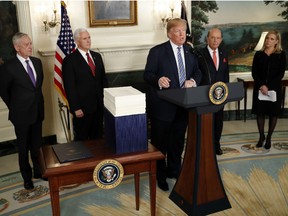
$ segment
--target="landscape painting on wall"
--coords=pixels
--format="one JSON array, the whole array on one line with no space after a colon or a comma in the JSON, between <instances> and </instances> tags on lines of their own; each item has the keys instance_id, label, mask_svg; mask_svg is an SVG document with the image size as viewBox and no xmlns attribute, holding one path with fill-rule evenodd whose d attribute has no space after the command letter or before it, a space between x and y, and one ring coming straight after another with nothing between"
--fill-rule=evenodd
<instances>
[{"instance_id":1,"label":"landscape painting on wall","mask_svg":"<svg viewBox=\"0 0 288 216\"><path fill-rule=\"evenodd\" d=\"M229 62L230 72L251 72L253 57L256 51L254 50L259 40L262 33L272 30L276 30L281 33L283 49L288 53L288 20L282 17L281 13L287 10L287 6L282 8L280 4L273 2L267 4L263 1L192 1L192 32L194 40L193 42L195 47L200 47L205 46L205 38L209 29L215 27L221 28L223 35L222 48L226 50L229 54Z\"/></svg>"},{"instance_id":2,"label":"landscape painting on wall","mask_svg":"<svg viewBox=\"0 0 288 216\"><path fill-rule=\"evenodd\" d=\"M103 27L124 26L137 25L137 1L114 1L108 0L104 1L100 1L96 0L98 1L88 1L90 27Z\"/></svg>"}]
</instances>

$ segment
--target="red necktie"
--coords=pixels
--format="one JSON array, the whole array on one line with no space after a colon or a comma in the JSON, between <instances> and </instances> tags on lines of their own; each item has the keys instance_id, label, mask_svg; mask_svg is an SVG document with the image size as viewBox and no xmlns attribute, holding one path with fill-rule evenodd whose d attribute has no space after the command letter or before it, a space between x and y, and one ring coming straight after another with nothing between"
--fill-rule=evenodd
<instances>
[{"instance_id":1,"label":"red necktie","mask_svg":"<svg viewBox=\"0 0 288 216\"><path fill-rule=\"evenodd\" d=\"M216 69L217 71L217 57L215 49L213 52L213 61Z\"/></svg>"},{"instance_id":2,"label":"red necktie","mask_svg":"<svg viewBox=\"0 0 288 216\"><path fill-rule=\"evenodd\" d=\"M91 70L93 76L95 76L95 71L96 67L93 62L89 54L90 53L86 53L89 66Z\"/></svg>"}]
</instances>

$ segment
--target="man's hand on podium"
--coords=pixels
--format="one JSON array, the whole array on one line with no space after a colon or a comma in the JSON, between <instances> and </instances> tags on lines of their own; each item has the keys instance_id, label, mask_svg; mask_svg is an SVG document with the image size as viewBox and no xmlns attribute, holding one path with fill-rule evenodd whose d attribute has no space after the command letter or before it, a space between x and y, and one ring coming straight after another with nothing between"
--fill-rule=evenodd
<instances>
[{"instance_id":1,"label":"man's hand on podium","mask_svg":"<svg viewBox=\"0 0 288 216\"><path fill-rule=\"evenodd\" d=\"M184 89L185 88L197 87L197 85L194 79L189 79L191 80L186 80L184 85Z\"/></svg>"},{"instance_id":2,"label":"man's hand on podium","mask_svg":"<svg viewBox=\"0 0 288 216\"><path fill-rule=\"evenodd\" d=\"M164 76L162 77L158 80L158 84L160 89L165 88L169 88L170 86L170 82L171 80L167 77Z\"/></svg>"}]
</instances>

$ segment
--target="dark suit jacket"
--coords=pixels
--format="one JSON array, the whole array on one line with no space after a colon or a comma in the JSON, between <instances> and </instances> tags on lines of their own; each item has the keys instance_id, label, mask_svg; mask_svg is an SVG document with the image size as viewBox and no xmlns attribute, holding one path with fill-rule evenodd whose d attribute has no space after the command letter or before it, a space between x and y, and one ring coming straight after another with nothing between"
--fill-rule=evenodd
<instances>
[{"instance_id":1,"label":"dark suit jacket","mask_svg":"<svg viewBox=\"0 0 288 216\"><path fill-rule=\"evenodd\" d=\"M229 74L228 57L226 53L223 50L219 49L219 66L217 71L216 68L214 64L208 49L206 45L206 47L201 49L200 52L203 56L206 62L206 65L202 64L199 64L202 72L203 76L205 75L202 80L201 85L206 85L213 84L216 82L221 81L226 83L229 82ZM211 83L210 84L207 78L208 74L207 70L209 70L211 81Z\"/></svg>"},{"instance_id":2,"label":"dark suit jacket","mask_svg":"<svg viewBox=\"0 0 288 216\"><path fill-rule=\"evenodd\" d=\"M107 87L107 80L104 66L101 55L98 53L91 51L90 52L96 66L96 74L93 78L90 67L77 49L76 51L69 55L64 58L62 66L62 69L65 92L66 92L69 105L71 113L75 114L73 113L77 110L81 108L84 113L92 113L97 111L97 107L102 110L103 109L103 88ZM102 107L99 107L100 104Z\"/></svg>"},{"instance_id":3,"label":"dark suit jacket","mask_svg":"<svg viewBox=\"0 0 288 216\"><path fill-rule=\"evenodd\" d=\"M177 110L177 106L173 104L159 98L157 93L160 89L158 83L159 78L163 76L167 77L171 80L170 85L170 89L175 88L180 88L178 73L177 64L172 48L170 41L165 42L152 48L151 49L148 55L147 61L144 74L144 80L148 83L150 87L150 91L148 94L148 114L155 118L166 121L171 121L173 120ZM198 62L196 57L190 52L191 46L183 45L185 59L186 77L188 81L192 77L196 82L199 86L201 79L201 72L198 67Z\"/></svg>"},{"instance_id":4,"label":"dark suit jacket","mask_svg":"<svg viewBox=\"0 0 288 216\"><path fill-rule=\"evenodd\" d=\"M0 78L0 94L3 100L7 106L9 110L9 120L15 125L30 125L38 121L43 121L44 117L44 100L42 92L43 74L42 64L39 58L31 57L30 58L36 71L37 77L36 86L35 88L28 74L23 66L17 57L4 64L1 69Z\"/></svg>"}]
</instances>

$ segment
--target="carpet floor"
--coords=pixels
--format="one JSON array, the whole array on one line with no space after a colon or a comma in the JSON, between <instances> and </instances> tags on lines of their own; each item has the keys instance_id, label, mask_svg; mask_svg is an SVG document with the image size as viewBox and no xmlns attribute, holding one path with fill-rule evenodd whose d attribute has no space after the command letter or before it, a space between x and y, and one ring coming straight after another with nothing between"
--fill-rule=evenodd
<instances>
[{"instance_id":1,"label":"carpet floor","mask_svg":"<svg viewBox=\"0 0 288 216\"><path fill-rule=\"evenodd\" d=\"M232 207L233 208L212 214L216 216L240 215L247 216L255 215L268 216L281 216L288 215L288 131L277 131L274 136L272 148L270 150L258 149L254 147L258 138L258 134L256 133L223 135L221 140L224 153L222 156L217 156L219 168L226 193ZM61 215L66 216L98 215L102 216L127 216L150 215L149 185L148 174L145 173L141 175L140 184L140 211L135 210L134 183L133 176L128 176L124 177L120 185L115 188L109 190L105 190L97 187L94 182L63 188L60 192L60 199ZM0 215L47 216L52 214L48 185L46 181L35 180L36 191L29 193L24 193L22 179L19 172L15 172L6 175L0 176ZM180 209L168 198L176 180L169 179L169 183L170 191L164 192L157 188L156 211L156 216L187 215Z\"/></svg>"}]
</instances>

